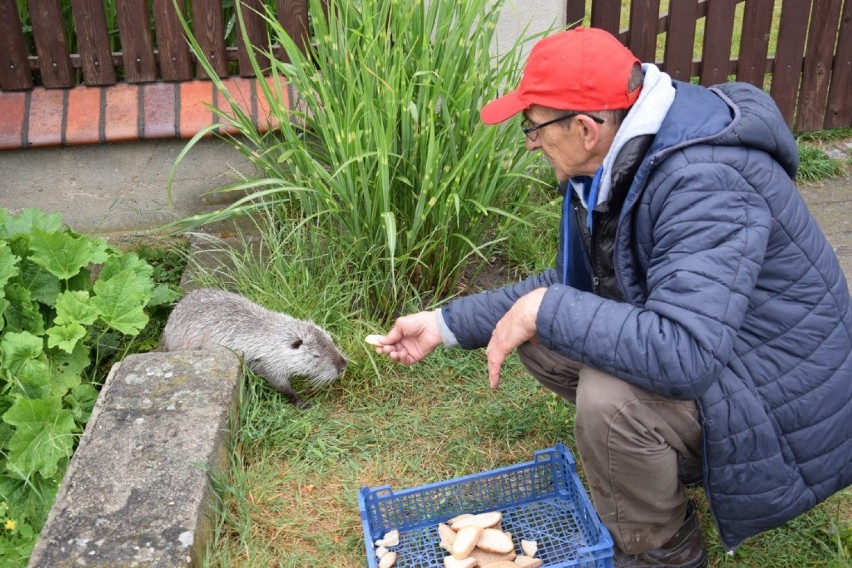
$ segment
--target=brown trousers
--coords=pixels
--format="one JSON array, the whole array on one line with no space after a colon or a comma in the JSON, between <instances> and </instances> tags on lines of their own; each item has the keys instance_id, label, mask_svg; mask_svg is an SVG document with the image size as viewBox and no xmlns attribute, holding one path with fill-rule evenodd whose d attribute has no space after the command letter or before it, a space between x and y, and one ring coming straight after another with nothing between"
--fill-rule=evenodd
<instances>
[{"instance_id":1,"label":"brown trousers","mask_svg":"<svg viewBox=\"0 0 852 568\"><path fill-rule=\"evenodd\" d=\"M686 492L677 475L677 453L692 460L701 458L701 429L696 402L672 399L641 389L613 376L573 361L543 347L527 343L518 348L520 359L531 374L544 386L576 405L575 434L579 455L595 508L619 548L627 554L636 554L658 548L674 535L683 522L687 504Z\"/></svg>"}]
</instances>

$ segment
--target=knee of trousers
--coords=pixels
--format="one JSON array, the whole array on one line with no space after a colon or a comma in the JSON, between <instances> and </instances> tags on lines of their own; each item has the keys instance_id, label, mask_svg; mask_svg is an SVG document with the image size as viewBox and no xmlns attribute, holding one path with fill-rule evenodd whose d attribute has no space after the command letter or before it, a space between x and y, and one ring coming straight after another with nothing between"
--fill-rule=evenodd
<instances>
[{"instance_id":1,"label":"knee of trousers","mask_svg":"<svg viewBox=\"0 0 852 568\"><path fill-rule=\"evenodd\" d=\"M636 392L628 383L611 375L590 367L584 367L579 374L579 382L577 390L577 400L576 423L597 429L611 426L615 416L630 410L632 404L636 399Z\"/></svg>"}]
</instances>

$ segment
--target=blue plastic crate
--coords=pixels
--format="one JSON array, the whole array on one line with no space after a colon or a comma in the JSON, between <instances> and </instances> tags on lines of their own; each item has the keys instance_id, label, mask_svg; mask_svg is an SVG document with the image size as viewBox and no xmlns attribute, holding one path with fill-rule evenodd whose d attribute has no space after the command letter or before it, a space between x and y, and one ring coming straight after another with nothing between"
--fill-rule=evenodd
<instances>
[{"instance_id":1,"label":"blue plastic crate","mask_svg":"<svg viewBox=\"0 0 852 568\"><path fill-rule=\"evenodd\" d=\"M369 568L377 567L374 542L393 529L400 530L400 545L390 548L399 554L394 568L444 568L443 559L449 554L440 547L437 525L463 513L479 513L498 510L503 513L502 529L511 533L519 555L521 540L535 540L538 546L536 557L541 559L545 568L612 568L613 541L591 504L576 470L576 463L568 448L558 443L554 448L537 451L531 461L437 483L396 491L386 485L374 488L362 487L359 494L359 505Z\"/></svg>"}]
</instances>

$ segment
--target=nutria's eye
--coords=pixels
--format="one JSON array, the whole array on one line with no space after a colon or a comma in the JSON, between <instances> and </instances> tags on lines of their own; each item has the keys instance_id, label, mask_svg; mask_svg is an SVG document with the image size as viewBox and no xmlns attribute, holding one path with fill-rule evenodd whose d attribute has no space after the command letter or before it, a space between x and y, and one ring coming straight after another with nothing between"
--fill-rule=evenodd
<instances>
[{"instance_id":1,"label":"nutria's eye","mask_svg":"<svg viewBox=\"0 0 852 568\"><path fill-rule=\"evenodd\" d=\"M291 344L291 348L294 349L298 349L303 344L303 340L301 339L297 339Z\"/></svg>"}]
</instances>

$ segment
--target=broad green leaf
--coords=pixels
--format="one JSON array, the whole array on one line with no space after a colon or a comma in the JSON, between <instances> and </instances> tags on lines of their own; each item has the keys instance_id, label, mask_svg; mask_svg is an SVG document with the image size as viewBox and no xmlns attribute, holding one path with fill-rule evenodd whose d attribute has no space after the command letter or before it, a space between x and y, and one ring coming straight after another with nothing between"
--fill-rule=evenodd
<instances>
[{"instance_id":1,"label":"broad green leaf","mask_svg":"<svg viewBox=\"0 0 852 568\"><path fill-rule=\"evenodd\" d=\"M61 423L64 418L61 399L55 397L50 398L33 400L16 400L8 410L2 415L2 419L7 423L19 427L30 425L35 425L54 422ZM68 431L74 430L72 426Z\"/></svg>"},{"instance_id":2,"label":"broad green leaf","mask_svg":"<svg viewBox=\"0 0 852 568\"><path fill-rule=\"evenodd\" d=\"M39 527L43 522L47 512L54 502L60 479L58 475L48 479L35 474L23 478L19 475L14 476L0 472L0 498L9 505L8 518L35 521Z\"/></svg>"},{"instance_id":3,"label":"broad green leaf","mask_svg":"<svg viewBox=\"0 0 852 568\"><path fill-rule=\"evenodd\" d=\"M3 366L6 370L9 381L15 388L16 393L27 398L39 398L47 394L50 390L50 371L46 357L43 353L43 340L27 332L16 333L12 332L6 334L0 343L3 354Z\"/></svg>"},{"instance_id":4,"label":"broad green leaf","mask_svg":"<svg viewBox=\"0 0 852 568\"><path fill-rule=\"evenodd\" d=\"M110 247L105 239L101 237L87 236L93 246L90 261L93 264L102 264L104 263L115 254L115 251Z\"/></svg>"},{"instance_id":5,"label":"broad green leaf","mask_svg":"<svg viewBox=\"0 0 852 568\"><path fill-rule=\"evenodd\" d=\"M103 245L82 235L76 236L68 232L59 232L49 233L35 228L31 236L30 247L34 253L29 257L33 262L43 267L60 279L67 280L79 273L81 269L91 263Z\"/></svg>"},{"instance_id":6,"label":"broad green leaf","mask_svg":"<svg viewBox=\"0 0 852 568\"><path fill-rule=\"evenodd\" d=\"M52 391L52 383L49 373L49 368L47 364L39 360L34 360L19 373L14 376L15 395L19 398L32 399L39 399L48 396Z\"/></svg>"},{"instance_id":7,"label":"broad green leaf","mask_svg":"<svg viewBox=\"0 0 852 568\"><path fill-rule=\"evenodd\" d=\"M5 328L5 316L4 316L6 309L9 307L10 303L3 298L0 298L0 332Z\"/></svg>"},{"instance_id":8,"label":"broad green leaf","mask_svg":"<svg viewBox=\"0 0 852 568\"><path fill-rule=\"evenodd\" d=\"M56 473L60 462L72 454L76 425L71 412L63 408L61 399L54 397L41 399L17 399L10 409L3 414L3 421L18 428L8 445L9 449L7 469L15 473L26 472L37 472L47 479Z\"/></svg>"},{"instance_id":9,"label":"broad green leaf","mask_svg":"<svg viewBox=\"0 0 852 568\"><path fill-rule=\"evenodd\" d=\"M164 284L159 284L154 289L149 300L147 305L152 307L170 304L176 300L180 295L177 291Z\"/></svg>"},{"instance_id":10,"label":"broad green leaf","mask_svg":"<svg viewBox=\"0 0 852 568\"><path fill-rule=\"evenodd\" d=\"M19 273L19 268L16 263L20 260L20 257L14 255L6 242L0 241L0 291L4 288L9 279L15 276Z\"/></svg>"},{"instance_id":11,"label":"broad green leaf","mask_svg":"<svg viewBox=\"0 0 852 568\"><path fill-rule=\"evenodd\" d=\"M87 422L98 397L98 392L91 384L81 384L72 388L70 393L64 397L64 401L71 407L71 411L74 417L77 422L83 424Z\"/></svg>"},{"instance_id":12,"label":"broad green leaf","mask_svg":"<svg viewBox=\"0 0 852 568\"><path fill-rule=\"evenodd\" d=\"M70 373L62 373L51 378L49 393L52 396L64 397L69 391L83 383L83 378L79 375L74 375Z\"/></svg>"},{"instance_id":13,"label":"broad green leaf","mask_svg":"<svg viewBox=\"0 0 852 568\"><path fill-rule=\"evenodd\" d=\"M68 353L72 353L78 341L84 338L87 333L85 328L80 324L76 322L70 322L48 328L47 332L48 338L48 347L56 347Z\"/></svg>"},{"instance_id":14,"label":"broad green leaf","mask_svg":"<svg viewBox=\"0 0 852 568\"><path fill-rule=\"evenodd\" d=\"M47 232L54 232L60 230L62 226L62 213L46 214L37 208L26 208L19 215L15 216L4 215L0 217L0 238L8 240L18 235L25 235L30 233L34 229L40 229ZM6 209L2 211L6 214Z\"/></svg>"},{"instance_id":15,"label":"broad green leaf","mask_svg":"<svg viewBox=\"0 0 852 568\"><path fill-rule=\"evenodd\" d=\"M123 333L130 335L137 335L147 324L148 318L143 310L144 302L147 298L143 291L153 286L145 278L128 271L122 271L112 276L109 280L105 281L99 279L94 285L95 296L90 300L91 305L98 310L101 318L107 325Z\"/></svg>"},{"instance_id":16,"label":"broad green leaf","mask_svg":"<svg viewBox=\"0 0 852 568\"><path fill-rule=\"evenodd\" d=\"M2 348L3 358L3 367L15 374L21 373L32 361L39 360L43 354L43 340L25 331L23 332L10 332L5 334L0 342L0 348Z\"/></svg>"},{"instance_id":17,"label":"broad green leaf","mask_svg":"<svg viewBox=\"0 0 852 568\"><path fill-rule=\"evenodd\" d=\"M14 433L14 427L4 422L0 421L0 448L5 448ZM11 407L11 403L3 405L2 412L1 410L0 415Z\"/></svg>"},{"instance_id":18,"label":"broad green leaf","mask_svg":"<svg viewBox=\"0 0 852 568\"><path fill-rule=\"evenodd\" d=\"M60 294L56 302L56 313L55 324L64 324L77 323L85 325L90 325L94 323L98 316L97 310L89 304L90 297L88 291L67 291Z\"/></svg>"},{"instance_id":19,"label":"broad green leaf","mask_svg":"<svg viewBox=\"0 0 852 568\"><path fill-rule=\"evenodd\" d=\"M53 306L60 291L60 280L55 276L42 267L26 259L21 264L20 282L31 292L32 298L48 306Z\"/></svg>"},{"instance_id":20,"label":"broad green leaf","mask_svg":"<svg viewBox=\"0 0 852 568\"><path fill-rule=\"evenodd\" d=\"M74 276L67 280L64 289L73 290L85 290L87 291L91 289L92 277L90 268L88 266L83 268Z\"/></svg>"},{"instance_id":21,"label":"broad green leaf","mask_svg":"<svg viewBox=\"0 0 852 568\"><path fill-rule=\"evenodd\" d=\"M18 331L27 331L35 335L44 335L44 321L38 303L33 300L30 291L18 283L12 283L6 286L6 299L10 302L5 311L6 327Z\"/></svg>"},{"instance_id":22,"label":"broad green leaf","mask_svg":"<svg viewBox=\"0 0 852 568\"><path fill-rule=\"evenodd\" d=\"M82 343L78 343L72 353L58 352L52 353L48 361L50 368L50 373L54 380L63 380L56 378L68 374L74 376L78 376L87 368L91 365L90 354L90 348Z\"/></svg>"},{"instance_id":23,"label":"broad green leaf","mask_svg":"<svg viewBox=\"0 0 852 568\"><path fill-rule=\"evenodd\" d=\"M144 277L146 281L150 279L153 273L153 267L145 261L139 258L135 252L129 252L118 255L114 255L105 260L98 279L106 281L110 279L117 274L124 271L130 271Z\"/></svg>"}]
</instances>

